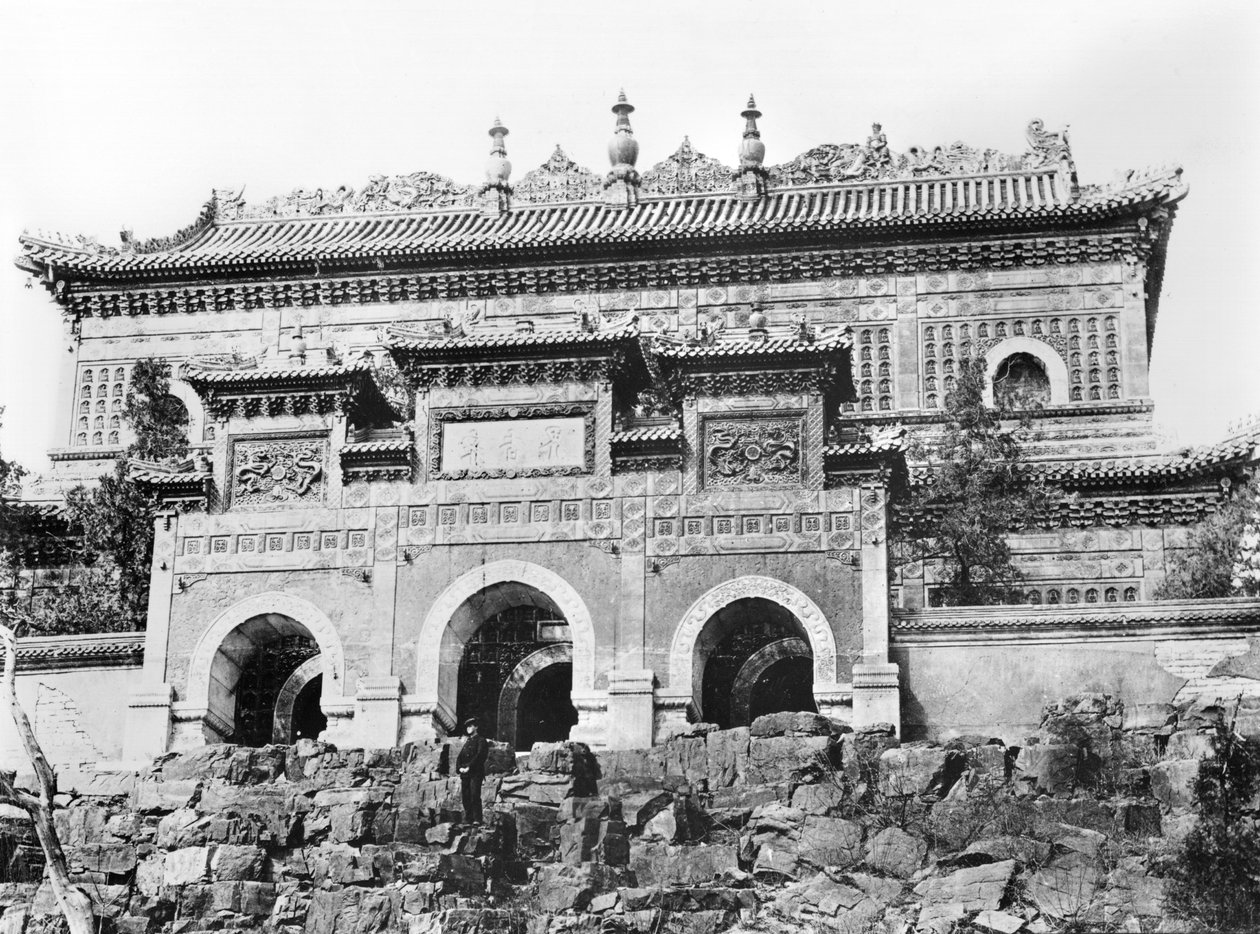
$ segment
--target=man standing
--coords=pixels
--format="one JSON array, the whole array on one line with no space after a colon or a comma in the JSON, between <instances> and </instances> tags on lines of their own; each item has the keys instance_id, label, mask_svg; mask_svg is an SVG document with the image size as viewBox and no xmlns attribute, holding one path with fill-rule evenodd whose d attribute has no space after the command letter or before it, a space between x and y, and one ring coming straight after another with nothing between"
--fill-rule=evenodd
<instances>
[{"instance_id":1,"label":"man standing","mask_svg":"<svg viewBox=\"0 0 1260 934\"><path fill-rule=\"evenodd\" d=\"M457 758L457 771L461 780L462 803L466 822L473 824L482 824L482 806L481 797L485 763L489 749L489 743L479 732L479 725L476 719L467 719L464 725L467 738Z\"/></svg>"}]
</instances>

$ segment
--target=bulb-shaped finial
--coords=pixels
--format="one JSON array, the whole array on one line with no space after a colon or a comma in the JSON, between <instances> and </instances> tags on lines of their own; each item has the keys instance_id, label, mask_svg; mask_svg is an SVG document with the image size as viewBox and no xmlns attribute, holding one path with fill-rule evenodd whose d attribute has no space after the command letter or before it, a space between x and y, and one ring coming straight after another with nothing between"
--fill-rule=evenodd
<instances>
[{"instance_id":1,"label":"bulb-shaped finial","mask_svg":"<svg viewBox=\"0 0 1260 934\"><path fill-rule=\"evenodd\" d=\"M628 102L624 89L619 92L618 100L611 109L617 117L614 134L609 143L609 156L612 167L625 166L634 167L640 147L634 138L629 116L636 108Z\"/></svg>"},{"instance_id":2,"label":"bulb-shaped finial","mask_svg":"<svg viewBox=\"0 0 1260 934\"><path fill-rule=\"evenodd\" d=\"M761 116L761 112L757 109L754 97L750 94L746 108L741 114L746 122L739 150L740 169L753 169L761 167L765 156L765 145L761 141L756 121Z\"/></svg>"},{"instance_id":3,"label":"bulb-shaped finial","mask_svg":"<svg viewBox=\"0 0 1260 934\"><path fill-rule=\"evenodd\" d=\"M510 177L512 166L506 155L506 148L504 140L509 131L496 115L494 124L488 132L493 141L489 157L486 164L486 178L487 184L492 186L505 185Z\"/></svg>"}]
</instances>

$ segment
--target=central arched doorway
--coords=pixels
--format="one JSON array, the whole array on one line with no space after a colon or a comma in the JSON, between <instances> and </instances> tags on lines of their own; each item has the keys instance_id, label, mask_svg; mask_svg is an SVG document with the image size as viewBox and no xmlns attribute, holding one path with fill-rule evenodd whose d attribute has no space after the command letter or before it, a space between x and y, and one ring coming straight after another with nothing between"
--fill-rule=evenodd
<instances>
[{"instance_id":1,"label":"central arched doorway","mask_svg":"<svg viewBox=\"0 0 1260 934\"><path fill-rule=\"evenodd\" d=\"M564 741L578 718L571 699L573 681L572 636L567 619L550 596L523 582L509 581L488 586L467 600L453 622L452 634L467 633L459 659L456 718L460 724L472 716L478 719L485 734L520 749L529 749L535 741Z\"/></svg>"},{"instance_id":2,"label":"central arched doorway","mask_svg":"<svg viewBox=\"0 0 1260 934\"><path fill-rule=\"evenodd\" d=\"M764 598L750 597L733 601L714 612L702 628L696 647L696 665L701 678L701 718L725 728L747 726L758 716L782 711L817 710L813 697L813 661L805 631L793 614L780 604Z\"/></svg>"}]
</instances>

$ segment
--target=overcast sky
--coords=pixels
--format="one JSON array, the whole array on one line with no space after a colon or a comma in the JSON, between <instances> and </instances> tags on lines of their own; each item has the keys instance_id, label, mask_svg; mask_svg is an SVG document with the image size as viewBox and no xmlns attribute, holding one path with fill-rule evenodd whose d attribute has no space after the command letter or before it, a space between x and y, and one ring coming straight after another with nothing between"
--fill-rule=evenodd
<instances>
[{"instance_id":1,"label":"overcast sky","mask_svg":"<svg viewBox=\"0 0 1260 934\"><path fill-rule=\"evenodd\" d=\"M492 118L502 116L515 178L544 160L558 142L580 163L603 172L613 120L609 108L623 85L633 105L641 171L673 152L685 134L705 153L733 163L747 93L756 92L768 163L783 161L820 142L860 142L878 119L895 150L954 141L1022 153L1024 126L1034 116L1056 130L1068 123L1081 182L1110 182L1118 170L1177 162L1192 187L1174 226L1151 370L1158 421L1178 443L1199 443L1223 436L1228 422L1260 410L1260 316L1253 308L1260 225L1249 211L1260 185L1260 4L1225 2L896 3L645 2L471 3L165 2L6 3L0 15L0 239L14 256L22 228L92 234L113 245L123 225L142 238L169 234L193 220L213 187L245 186L251 202L300 187L360 186L372 174L432 170L469 183L481 180ZM0 451L40 471L54 439L52 371L68 346L58 311L42 289L26 290L25 276L10 265L0 270Z\"/></svg>"}]
</instances>

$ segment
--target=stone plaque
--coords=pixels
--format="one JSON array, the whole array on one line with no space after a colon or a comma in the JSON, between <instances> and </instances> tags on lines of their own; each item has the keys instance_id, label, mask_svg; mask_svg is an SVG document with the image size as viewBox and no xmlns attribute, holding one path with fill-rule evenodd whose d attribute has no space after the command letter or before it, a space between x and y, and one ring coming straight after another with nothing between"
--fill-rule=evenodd
<instances>
[{"instance_id":1,"label":"stone plaque","mask_svg":"<svg viewBox=\"0 0 1260 934\"><path fill-rule=\"evenodd\" d=\"M747 418L743 419L708 419L703 424L703 485L709 489L731 487L784 487L799 486L803 479L803 465L801 448L802 424L800 418Z\"/></svg>"},{"instance_id":2,"label":"stone plaque","mask_svg":"<svg viewBox=\"0 0 1260 934\"><path fill-rule=\"evenodd\" d=\"M325 473L326 443L323 439L274 439L238 442L233 446L231 488L232 506L272 506L317 504L322 502Z\"/></svg>"},{"instance_id":3,"label":"stone plaque","mask_svg":"<svg viewBox=\"0 0 1260 934\"><path fill-rule=\"evenodd\" d=\"M517 407L455 410L434 413L430 449L430 467L438 477L456 479L568 475L592 472L594 464L593 412L589 409L575 406L521 406Z\"/></svg>"}]
</instances>

